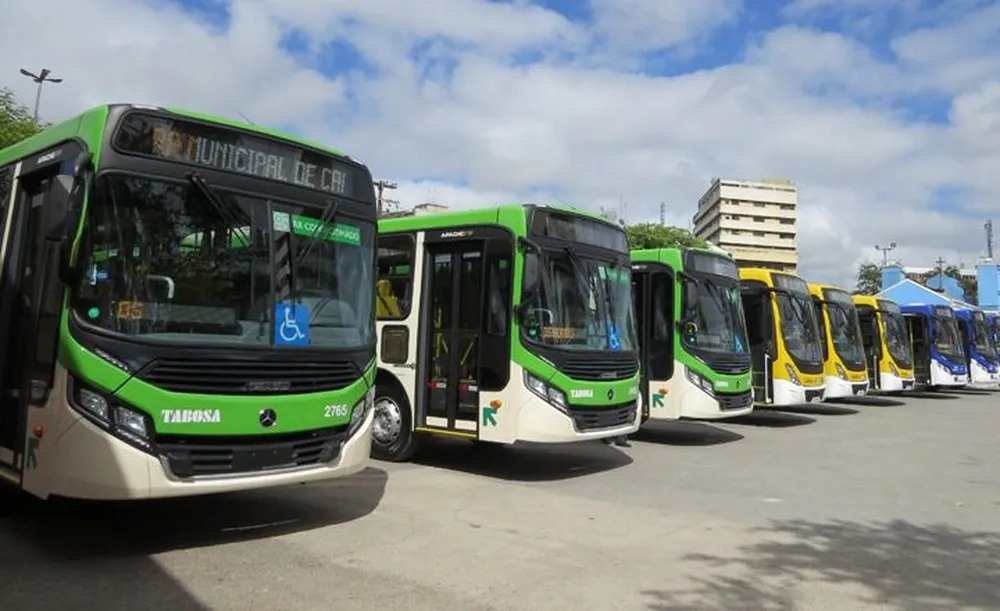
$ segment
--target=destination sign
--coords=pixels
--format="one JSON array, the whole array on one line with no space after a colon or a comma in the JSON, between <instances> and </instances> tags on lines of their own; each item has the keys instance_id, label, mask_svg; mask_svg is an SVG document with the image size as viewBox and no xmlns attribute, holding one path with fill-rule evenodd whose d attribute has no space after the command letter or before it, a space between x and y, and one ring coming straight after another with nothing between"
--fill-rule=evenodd
<instances>
[{"instance_id":1,"label":"destination sign","mask_svg":"<svg viewBox=\"0 0 1000 611\"><path fill-rule=\"evenodd\" d=\"M355 189L364 183L363 171L335 159L294 145L280 143L233 129L131 112L120 124L113 142L115 147L125 152L207 167L217 170L277 181L334 195L356 196ZM362 195L359 199L370 199Z\"/></svg>"},{"instance_id":2,"label":"destination sign","mask_svg":"<svg viewBox=\"0 0 1000 611\"><path fill-rule=\"evenodd\" d=\"M584 216L541 209L536 209L531 212L529 224L530 235L540 237L553 238L569 241L574 241L620 252L627 252L628 248L626 235L623 229Z\"/></svg>"},{"instance_id":3,"label":"destination sign","mask_svg":"<svg viewBox=\"0 0 1000 611\"><path fill-rule=\"evenodd\" d=\"M687 267L691 271L713 274L730 278L738 278L738 268L734 261L723 257L714 255L688 251L687 256Z\"/></svg>"},{"instance_id":4,"label":"destination sign","mask_svg":"<svg viewBox=\"0 0 1000 611\"><path fill-rule=\"evenodd\" d=\"M782 273L774 273L772 276L775 287L781 289L802 294L808 294L808 286L804 280L796 276Z\"/></svg>"},{"instance_id":5,"label":"destination sign","mask_svg":"<svg viewBox=\"0 0 1000 611\"><path fill-rule=\"evenodd\" d=\"M935 315L940 317L947 318L954 318L953 312L951 308L947 306L934 306L933 310Z\"/></svg>"},{"instance_id":6,"label":"destination sign","mask_svg":"<svg viewBox=\"0 0 1000 611\"><path fill-rule=\"evenodd\" d=\"M886 300L878 300L878 302L880 309L888 313L901 314L901 309L899 305L895 302Z\"/></svg>"}]
</instances>

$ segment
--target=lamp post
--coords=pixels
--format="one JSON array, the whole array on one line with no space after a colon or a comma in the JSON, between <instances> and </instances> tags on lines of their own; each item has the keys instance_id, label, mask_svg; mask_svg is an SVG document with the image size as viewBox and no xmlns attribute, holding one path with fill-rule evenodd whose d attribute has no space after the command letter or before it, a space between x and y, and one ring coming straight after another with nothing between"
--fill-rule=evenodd
<instances>
[{"instance_id":1,"label":"lamp post","mask_svg":"<svg viewBox=\"0 0 1000 611\"><path fill-rule=\"evenodd\" d=\"M875 245L876 249L881 251L883 255L883 264L882 268L887 267L887 262L888 252L896 248L897 244L894 242L890 242L889 246L884 246Z\"/></svg>"},{"instance_id":2,"label":"lamp post","mask_svg":"<svg viewBox=\"0 0 1000 611\"><path fill-rule=\"evenodd\" d=\"M38 122L40 98L43 84L47 82L55 84L61 83L63 79L59 78L49 78L50 70L44 67L38 75L37 75L25 69L21 68L20 73L30 78L37 84L37 88L33 119L36 124Z\"/></svg>"}]
</instances>

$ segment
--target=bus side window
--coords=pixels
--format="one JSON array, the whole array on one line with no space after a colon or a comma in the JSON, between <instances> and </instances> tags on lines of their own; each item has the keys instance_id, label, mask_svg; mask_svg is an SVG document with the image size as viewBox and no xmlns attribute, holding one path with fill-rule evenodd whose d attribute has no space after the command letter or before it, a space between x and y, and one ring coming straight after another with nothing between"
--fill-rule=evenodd
<instances>
[{"instance_id":1,"label":"bus side window","mask_svg":"<svg viewBox=\"0 0 1000 611\"><path fill-rule=\"evenodd\" d=\"M379 320L398 320L406 318L410 312L415 244L412 235L387 235L378 237L376 313Z\"/></svg>"}]
</instances>

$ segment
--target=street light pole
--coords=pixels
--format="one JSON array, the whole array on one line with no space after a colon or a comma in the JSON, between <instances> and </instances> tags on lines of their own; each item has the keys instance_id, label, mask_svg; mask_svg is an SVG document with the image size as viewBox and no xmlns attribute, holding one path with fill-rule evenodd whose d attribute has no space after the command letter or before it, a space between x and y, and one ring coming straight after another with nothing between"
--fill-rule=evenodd
<instances>
[{"instance_id":1,"label":"street light pole","mask_svg":"<svg viewBox=\"0 0 1000 611\"><path fill-rule=\"evenodd\" d=\"M874 245L876 249L881 251L883 255L883 264L882 268L887 267L887 260L888 252L896 248L897 244L895 242L891 242L888 246L884 247L878 245Z\"/></svg>"},{"instance_id":2,"label":"street light pole","mask_svg":"<svg viewBox=\"0 0 1000 611\"><path fill-rule=\"evenodd\" d=\"M33 118L35 123L38 123L40 99L42 87L45 82L56 84L60 83L64 80L60 78L49 78L50 70L44 67L38 75L37 75L25 69L21 68L20 73L32 79L37 85L36 97L35 101Z\"/></svg>"}]
</instances>

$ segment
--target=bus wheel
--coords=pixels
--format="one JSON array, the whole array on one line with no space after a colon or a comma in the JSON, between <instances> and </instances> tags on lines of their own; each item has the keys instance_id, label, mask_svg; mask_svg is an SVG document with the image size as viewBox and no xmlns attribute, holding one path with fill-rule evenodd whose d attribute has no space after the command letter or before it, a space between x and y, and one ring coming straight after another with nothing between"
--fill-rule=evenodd
<instances>
[{"instance_id":1,"label":"bus wheel","mask_svg":"<svg viewBox=\"0 0 1000 611\"><path fill-rule=\"evenodd\" d=\"M374 419L372 437L372 454L375 459L397 462L405 461L412 457L418 448L418 440L413 431L410 405L401 391L391 386L377 385L374 403Z\"/></svg>"}]
</instances>

